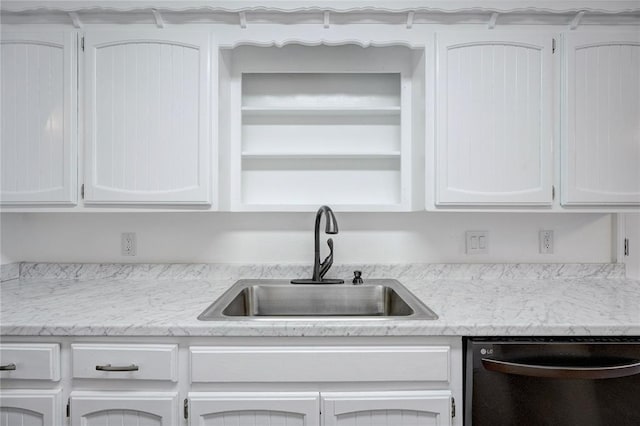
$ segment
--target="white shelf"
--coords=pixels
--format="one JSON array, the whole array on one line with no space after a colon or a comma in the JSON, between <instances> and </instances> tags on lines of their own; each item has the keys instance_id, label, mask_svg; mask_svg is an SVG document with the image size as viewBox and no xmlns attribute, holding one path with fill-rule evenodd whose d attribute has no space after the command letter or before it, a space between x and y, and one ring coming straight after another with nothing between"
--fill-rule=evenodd
<instances>
[{"instance_id":1,"label":"white shelf","mask_svg":"<svg viewBox=\"0 0 640 426\"><path fill-rule=\"evenodd\" d=\"M242 108L243 116L316 116L320 115L325 116L399 116L401 111L400 106L384 107L304 107L252 107L246 106Z\"/></svg>"},{"instance_id":2,"label":"white shelf","mask_svg":"<svg viewBox=\"0 0 640 426\"><path fill-rule=\"evenodd\" d=\"M261 211L294 212L316 212L319 206L318 204L306 204L302 203L298 204L292 203L283 204L273 203L269 204L249 203L244 203L239 210L247 212ZM401 212L407 209L401 204L394 204L390 203L380 204L367 204L363 203L353 204L349 204L331 203L331 209L336 212Z\"/></svg>"},{"instance_id":3,"label":"white shelf","mask_svg":"<svg viewBox=\"0 0 640 426\"><path fill-rule=\"evenodd\" d=\"M360 159L364 160L371 159L386 159L399 158L401 154L398 150L391 152L341 152L321 152L323 153L315 152L242 152L242 159Z\"/></svg>"},{"instance_id":4,"label":"white shelf","mask_svg":"<svg viewBox=\"0 0 640 426\"><path fill-rule=\"evenodd\" d=\"M239 48L235 53L232 98L237 117L234 148L232 208L241 211L312 211L324 203L340 211L407 211L407 163L404 158L410 134L405 128L408 122L405 112L409 105L411 84L403 76L411 58L406 48L378 48L364 49L354 46L327 48L290 46L282 48ZM388 66L380 66L382 55L388 60Z\"/></svg>"},{"instance_id":5,"label":"white shelf","mask_svg":"<svg viewBox=\"0 0 640 426\"><path fill-rule=\"evenodd\" d=\"M344 205L392 205L401 203L398 187L400 183L400 171L392 169L353 170L344 168L332 169L328 166L321 168L300 167L299 169L291 169L287 164L280 168L267 164L263 167L254 164L242 172L242 203L248 205L320 205L325 203L331 206Z\"/></svg>"}]
</instances>

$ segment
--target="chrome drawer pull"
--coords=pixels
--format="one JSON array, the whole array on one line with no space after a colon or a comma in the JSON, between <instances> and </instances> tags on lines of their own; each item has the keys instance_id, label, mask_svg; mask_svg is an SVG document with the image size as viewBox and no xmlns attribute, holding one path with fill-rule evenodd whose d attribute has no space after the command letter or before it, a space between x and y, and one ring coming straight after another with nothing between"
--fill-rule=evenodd
<instances>
[{"instance_id":1,"label":"chrome drawer pull","mask_svg":"<svg viewBox=\"0 0 640 426\"><path fill-rule=\"evenodd\" d=\"M126 366L112 366L111 364L108 364L104 365L98 365L94 368L99 371L108 371L112 372L125 371L138 371L140 367L134 364L133 364Z\"/></svg>"},{"instance_id":2,"label":"chrome drawer pull","mask_svg":"<svg viewBox=\"0 0 640 426\"><path fill-rule=\"evenodd\" d=\"M0 366L0 371L11 371L16 370L16 365L13 363L9 363L11 364L1 365Z\"/></svg>"}]
</instances>

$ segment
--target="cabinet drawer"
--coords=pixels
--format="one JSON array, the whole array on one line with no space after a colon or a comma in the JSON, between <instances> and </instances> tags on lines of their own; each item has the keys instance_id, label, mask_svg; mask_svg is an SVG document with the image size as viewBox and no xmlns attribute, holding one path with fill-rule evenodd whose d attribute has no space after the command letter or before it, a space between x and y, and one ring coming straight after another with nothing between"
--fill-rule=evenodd
<instances>
[{"instance_id":1,"label":"cabinet drawer","mask_svg":"<svg viewBox=\"0 0 640 426\"><path fill-rule=\"evenodd\" d=\"M0 374L0 379L32 379L60 381L60 349L59 344L2 344L0 347L0 364L2 367Z\"/></svg>"},{"instance_id":2,"label":"cabinet drawer","mask_svg":"<svg viewBox=\"0 0 640 426\"><path fill-rule=\"evenodd\" d=\"M190 347L191 369L191 382L335 382L358 381L429 381L448 382L450 378L450 347L446 346L351 347L323 347L301 346L284 348L276 347Z\"/></svg>"},{"instance_id":3,"label":"cabinet drawer","mask_svg":"<svg viewBox=\"0 0 640 426\"><path fill-rule=\"evenodd\" d=\"M73 368L73 378L123 379L154 380L164 380L177 381L177 345L134 345L72 344Z\"/></svg>"}]
</instances>

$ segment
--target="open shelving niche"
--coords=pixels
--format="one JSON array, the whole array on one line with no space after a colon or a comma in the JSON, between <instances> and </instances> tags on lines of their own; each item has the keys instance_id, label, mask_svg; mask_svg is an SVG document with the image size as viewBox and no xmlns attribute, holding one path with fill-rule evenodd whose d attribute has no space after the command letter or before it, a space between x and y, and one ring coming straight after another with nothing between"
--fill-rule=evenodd
<instances>
[{"instance_id":1,"label":"open shelving niche","mask_svg":"<svg viewBox=\"0 0 640 426\"><path fill-rule=\"evenodd\" d=\"M231 71L231 209L238 211L314 211L319 205L326 204L339 211L410 211L413 205L411 186L412 173L411 154L413 134L411 109L414 51L404 47L312 46L288 45L284 47L261 47L243 46L233 49Z\"/></svg>"}]
</instances>

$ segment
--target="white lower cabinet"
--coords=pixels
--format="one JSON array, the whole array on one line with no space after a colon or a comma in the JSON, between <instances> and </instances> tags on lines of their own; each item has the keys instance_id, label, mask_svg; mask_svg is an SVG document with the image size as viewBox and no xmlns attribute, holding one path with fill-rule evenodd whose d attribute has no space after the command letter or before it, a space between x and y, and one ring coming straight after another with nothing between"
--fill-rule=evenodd
<instances>
[{"instance_id":1,"label":"white lower cabinet","mask_svg":"<svg viewBox=\"0 0 640 426\"><path fill-rule=\"evenodd\" d=\"M451 425L452 413L452 396L450 391L416 391L398 392L390 391L388 392L329 392L321 394L322 426L444 426Z\"/></svg>"},{"instance_id":2,"label":"white lower cabinet","mask_svg":"<svg viewBox=\"0 0 640 426\"><path fill-rule=\"evenodd\" d=\"M0 426L41 426L62 425L62 391L59 387L60 375L60 347L57 343L27 343L0 343ZM55 389L41 389L43 385ZM40 389L31 389L38 386Z\"/></svg>"},{"instance_id":3,"label":"white lower cabinet","mask_svg":"<svg viewBox=\"0 0 640 426\"><path fill-rule=\"evenodd\" d=\"M42 380L55 382L60 380L60 348L59 344L52 344L22 343L16 344L4 343L0 345L0 379L7 380Z\"/></svg>"},{"instance_id":4,"label":"white lower cabinet","mask_svg":"<svg viewBox=\"0 0 640 426\"><path fill-rule=\"evenodd\" d=\"M346 392L193 392L189 394L191 409L191 426L255 426L259 425L308 426L438 426L451 425L451 412L452 396L450 391L397 391L363 392L352 391Z\"/></svg>"},{"instance_id":5,"label":"white lower cabinet","mask_svg":"<svg viewBox=\"0 0 640 426\"><path fill-rule=\"evenodd\" d=\"M242 426L267 425L274 426L278 425L287 426L319 426L320 401L318 392L193 392L189 394L191 411L190 416L192 426Z\"/></svg>"},{"instance_id":6,"label":"white lower cabinet","mask_svg":"<svg viewBox=\"0 0 640 426\"><path fill-rule=\"evenodd\" d=\"M454 416L455 400L461 401L462 363L461 341L454 338L397 340L385 345L381 339L373 339L363 342L348 338L349 345L336 344L335 340L329 340L322 346L308 339L290 340L277 345L256 344L248 339L245 344L196 345L189 347L191 391L187 397L190 410L188 414L190 426L436 426L461 426L462 418Z\"/></svg>"},{"instance_id":7,"label":"white lower cabinet","mask_svg":"<svg viewBox=\"0 0 640 426\"><path fill-rule=\"evenodd\" d=\"M116 391L112 392L102 391L97 392L81 391L73 391L70 396L70 426L77 426L134 425L139 426L172 426L180 424L178 405L178 394L173 392L122 392Z\"/></svg>"},{"instance_id":8,"label":"white lower cabinet","mask_svg":"<svg viewBox=\"0 0 640 426\"><path fill-rule=\"evenodd\" d=\"M153 339L97 337L45 337L35 340L3 336L0 348L0 426L433 426L462 426L462 417L453 415L455 402L462 408L462 343L460 338L452 337L259 338L253 337L216 338L170 337Z\"/></svg>"},{"instance_id":9,"label":"white lower cabinet","mask_svg":"<svg viewBox=\"0 0 640 426\"><path fill-rule=\"evenodd\" d=\"M24 390L20 389L12 390L3 390L0 393L0 426L44 426L63 425L62 415L61 390Z\"/></svg>"},{"instance_id":10,"label":"white lower cabinet","mask_svg":"<svg viewBox=\"0 0 640 426\"><path fill-rule=\"evenodd\" d=\"M74 343L70 345L72 358L72 375L75 380L96 380L91 382L79 382L75 384L70 399L70 426L171 426L179 424L179 399L172 383L177 381L177 356L178 344L120 344L106 343ZM157 381L161 391L151 390L141 391ZM106 392L101 389L115 389Z\"/></svg>"}]
</instances>

